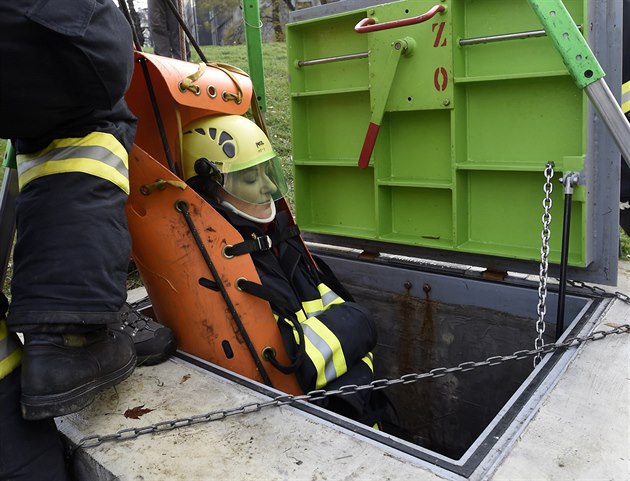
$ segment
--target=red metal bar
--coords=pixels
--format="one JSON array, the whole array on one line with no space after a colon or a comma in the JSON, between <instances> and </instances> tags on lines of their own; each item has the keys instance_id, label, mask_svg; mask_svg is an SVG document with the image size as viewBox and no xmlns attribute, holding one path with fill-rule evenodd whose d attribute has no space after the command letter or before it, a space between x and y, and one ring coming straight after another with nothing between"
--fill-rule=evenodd
<instances>
[{"instance_id":1,"label":"red metal bar","mask_svg":"<svg viewBox=\"0 0 630 481\"><path fill-rule=\"evenodd\" d=\"M375 19L369 17L360 21L354 28L357 33L364 33L412 25L424 22L430 19L438 13L446 11L446 7L443 5L435 5L427 12L418 16L405 19L391 21L383 23L377 24Z\"/></svg>"},{"instance_id":2,"label":"red metal bar","mask_svg":"<svg viewBox=\"0 0 630 481\"><path fill-rule=\"evenodd\" d=\"M368 128L365 140L359 157L358 166L362 169L367 168L372 154L379 131L380 125L370 121Z\"/></svg>"}]
</instances>

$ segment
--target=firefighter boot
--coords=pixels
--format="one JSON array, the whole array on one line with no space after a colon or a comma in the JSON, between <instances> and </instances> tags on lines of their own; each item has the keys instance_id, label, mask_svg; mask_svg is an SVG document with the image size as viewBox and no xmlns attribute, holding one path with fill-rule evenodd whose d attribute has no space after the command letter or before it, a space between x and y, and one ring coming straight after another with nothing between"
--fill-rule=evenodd
<instances>
[{"instance_id":1,"label":"firefighter boot","mask_svg":"<svg viewBox=\"0 0 630 481\"><path fill-rule=\"evenodd\" d=\"M26 334L23 356L21 405L23 417L28 420L36 420L65 415L81 410L93 401L97 393L122 381L133 372L136 362L136 356L133 342L130 336L120 330L103 327L94 331L80 334Z\"/></svg>"},{"instance_id":2,"label":"firefighter boot","mask_svg":"<svg viewBox=\"0 0 630 481\"><path fill-rule=\"evenodd\" d=\"M138 366L145 365L145 366L154 365L163 362L175 352L176 348L176 341L172 330L154 321L149 317L142 314L127 303L126 302L121 311L120 317L121 321L119 328L131 336L136 350Z\"/></svg>"}]
</instances>

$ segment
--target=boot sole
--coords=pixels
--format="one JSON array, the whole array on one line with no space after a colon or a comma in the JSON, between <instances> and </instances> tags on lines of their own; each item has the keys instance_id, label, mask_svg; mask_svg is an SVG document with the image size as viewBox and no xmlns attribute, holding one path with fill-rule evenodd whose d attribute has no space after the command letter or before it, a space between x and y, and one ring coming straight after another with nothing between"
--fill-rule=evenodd
<instances>
[{"instance_id":1,"label":"boot sole","mask_svg":"<svg viewBox=\"0 0 630 481\"><path fill-rule=\"evenodd\" d=\"M26 420L39 420L67 415L79 411L92 403L98 393L123 381L131 375L136 365L136 356L134 355L124 366L117 370L66 392L46 395L31 395L21 394L22 417Z\"/></svg>"},{"instance_id":2,"label":"boot sole","mask_svg":"<svg viewBox=\"0 0 630 481\"><path fill-rule=\"evenodd\" d=\"M159 364L165 361L172 356L175 352L177 347L175 341L173 340L160 352L156 354L147 355L143 356L139 355L137 357L137 367L144 366L150 366Z\"/></svg>"}]
</instances>

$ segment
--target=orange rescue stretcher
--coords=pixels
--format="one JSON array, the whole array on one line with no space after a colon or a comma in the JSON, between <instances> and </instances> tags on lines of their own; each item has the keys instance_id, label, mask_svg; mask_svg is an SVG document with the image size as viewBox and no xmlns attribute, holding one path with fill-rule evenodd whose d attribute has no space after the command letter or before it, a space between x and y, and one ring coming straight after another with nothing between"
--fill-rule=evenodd
<instances>
[{"instance_id":1,"label":"orange rescue stretcher","mask_svg":"<svg viewBox=\"0 0 630 481\"><path fill-rule=\"evenodd\" d=\"M274 351L279 362L286 365L289 361L273 314L267 302L239 290L236 282L241 278L260 283L250 255L231 257L225 255L224 247L242 242L244 238L222 216L182 181L177 174L181 171L182 127L199 118L215 114L246 114L251 103L253 92L252 83L246 73L225 64L195 64L145 53L135 52L136 65L126 101L139 120L135 143L129 158L130 189L127 214L132 240L132 254L152 303L156 319L173 330L181 350L287 393L298 394L302 393L294 374L280 373L265 357L264 352Z\"/></svg>"}]
</instances>

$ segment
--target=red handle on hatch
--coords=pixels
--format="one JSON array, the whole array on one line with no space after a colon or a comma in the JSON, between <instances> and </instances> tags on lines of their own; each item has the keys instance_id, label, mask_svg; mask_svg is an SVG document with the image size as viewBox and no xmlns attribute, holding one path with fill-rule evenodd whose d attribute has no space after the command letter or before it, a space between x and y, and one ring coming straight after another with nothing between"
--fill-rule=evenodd
<instances>
[{"instance_id":1,"label":"red handle on hatch","mask_svg":"<svg viewBox=\"0 0 630 481\"><path fill-rule=\"evenodd\" d=\"M438 13L446 11L446 6L442 5L435 5L427 12L418 16L405 19L391 21L377 24L375 19L369 17L360 21L354 28L357 33L364 33L412 25L424 22L430 19Z\"/></svg>"}]
</instances>

